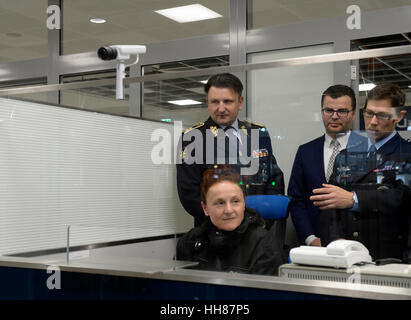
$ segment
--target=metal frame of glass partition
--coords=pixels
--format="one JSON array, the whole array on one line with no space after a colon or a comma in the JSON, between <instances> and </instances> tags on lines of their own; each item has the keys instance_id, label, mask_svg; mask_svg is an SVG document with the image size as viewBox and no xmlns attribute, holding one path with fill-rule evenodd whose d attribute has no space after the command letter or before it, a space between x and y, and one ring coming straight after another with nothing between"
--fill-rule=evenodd
<instances>
[{"instance_id":1,"label":"metal frame of glass partition","mask_svg":"<svg viewBox=\"0 0 411 320\"><path fill-rule=\"evenodd\" d=\"M176 72L172 72L167 74L135 76L124 79L123 85L140 82L174 79L182 77L210 75L227 72L237 73L260 69L275 68L289 66L299 66L303 65L324 63L348 61L367 58L388 56L393 55L407 54L411 53L411 45L400 46L349 52L343 52L303 57L276 60L264 62L233 65L209 68L198 70ZM34 92L51 92L61 90L77 89L96 86L111 85L115 84L115 79L103 79L101 80L95 80L64 84L55 84L32 86L17 88L12 88L0 89L0 96L6 96L33 93Z\"/></svg>"}]
</instances>

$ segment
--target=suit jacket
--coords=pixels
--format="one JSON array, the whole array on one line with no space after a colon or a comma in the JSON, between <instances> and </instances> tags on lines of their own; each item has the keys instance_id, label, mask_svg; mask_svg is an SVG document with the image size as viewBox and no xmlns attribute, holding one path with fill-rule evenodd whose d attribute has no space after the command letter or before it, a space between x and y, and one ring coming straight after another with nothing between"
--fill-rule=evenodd
<instances>
[{"instance_id":1,"label":"suit jacket","mask_svg":"<svg viewBox=\"0 0 411 320\"><path fill-rule=\"evenodd\" d=\"M221 130L217 131L219 127L210 116L206 122L198 124L186 130L181 137L180 143L182 146L182 156L181 163L177 164L177 187L180 200L185 210L195 218L195 226L199 226L204 221L205 217L201 204L201 191L202 175L206 169L213 168L215 163L220 163L218 156L218 150L217 136ZM247 148L247 156L258 160L258 172L254 174L245 176L241 175L242 185L246 194L284 194L284 183L283 174L278 166L275 158L272 152L271 140L267 130L264 126L244 121L239 120L238 123L239 130L246 141L242 141ZM190 164L185 161L186 153L188 146L195 141L195 136L189 141L184 141L184 135L188 135L192 129L198 129L197 133L203 137L203 155L198 159L200 163L196 161ZM259 145L258 150L252 150L251 133L252 129L258 129L258 141ZM215 150L209 150L210 146L206 145L206 132L211 132L214 136L213 146ZM231 165L239 170L248 166L240 164L237 158L237 164ZM223 162L228 164L230 160L222 158ZM215 153L210 161L211 151ZM194 156L190 154L191 159L195 158L195 151ZM223 133L225 139L227 139Z\"/></svg>"},{"instance_id":2,"label":"suit jacket","mask_svg":"<svg viewBox=\"0 0 411 320\"><path fill-rule=\"evenodd\" d=\"M324 147L325 135L324 135L300 146L297 151L294 162L288 188L288 194L291 198L290 208L290 212L296 231L301 243L305 244L305 239L310 235L314 235L320 238L321 232L320 228L328 223L325 221L319 223L318 218L318 209L309 198L312 194L312 189L321 188L323 183L326 183L324 164ZM356 148L368 139L352 131L347 144L347 148ZM327 217L321 217L326 219Z\"/></svg>"},{"instance_id":3,"label":"suit jacket","mask_svg":"<svg viewBox=\"0 0 411 320\"><path fill-rule=\"evenodd\" d=\"M354 191L358 196L359 211L346 210L329 210L330 212L323 212L333 221L329 226L328 233L330 237L325 243L341 238L359 241L367 247L373 259L396 258L406 262L408 258L408 241L410 229L411 209L411 197L410 180L407 184L398 178L406 176L410 179L411 173L411 143L402 139L398 133L377 151L377 161L371 168L367 152L341 152L336 158L334 174L332 178L336 184L350 191ZM377 183L377 175L380 175L381 182Z\"/></svg>"}]
</instances>

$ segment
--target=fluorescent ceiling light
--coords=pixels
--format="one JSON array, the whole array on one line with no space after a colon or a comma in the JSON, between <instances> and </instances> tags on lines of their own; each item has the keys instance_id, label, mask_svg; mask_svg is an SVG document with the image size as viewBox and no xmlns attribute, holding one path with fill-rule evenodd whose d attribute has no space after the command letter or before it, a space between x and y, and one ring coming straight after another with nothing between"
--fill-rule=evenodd
<instances>
[{"instance_id":1,"label":"fluorescent ceiling light","mask_svg":"<svg viewBox=\"0 0 411 320\"><path fill-rule=\"evenodd\" d=\"M179 100L169 101L167 102L172 104L184 106L185 105L192 105L201 104L201 102L189 99L185 99L187 100Z\"/></svg>"},{"instance_id":2,"label":"fluorescent ceiling light","mask_svg":"<svg viewBox=\"0 0 411 320\"><path fill-rule=\"evenodd\" d=\"M205 84L209 81L207 80L203 80L198 82Z\"/></svg>"},{"instance_id":3,"label":"fluorescent ceiling light","mask_svg":"<svg viewBox=\"0 0 411 320\"><path fill-rule=\"evenodd\" d=\"M169 118L164 118L159 120L161 120L161 121L165 122L169 122L173 121Z\"/></svg>"},{"instance_id":4,"label":"fluorescent ceiling light","mask_svg":"<svg viewBox=\"0 0 411 320\"><path fill-rule=\"evenodd\" d=\"M199 4L195 4L191 5L183 6L160 10L156 10L155 12L180 23L185 23L190 22L210 19L222 17L223 16Z\"/></svg>"},{"instance_id":5,"label":"fluorescent ceiling light","mask_svg":"<svg viewBox=\"0 0 411 320\"><path fill-rule=\"evenodd\" d=\"M106 20L101 18L94 18L90 19L90 22L98 24L101 24L106 22Z\"/></svg>"},{"instance_id":6,"label":"fluorescent ceiling light","mask_svg":"<svg viewBox=\"0 0 411 320\"><path fill-rule=\"evenodd\" d=\"M367 83L365 84L359 84L359 91L368 91L374 88L376 85L372 83Z\"/></svg>"}]
</instances>

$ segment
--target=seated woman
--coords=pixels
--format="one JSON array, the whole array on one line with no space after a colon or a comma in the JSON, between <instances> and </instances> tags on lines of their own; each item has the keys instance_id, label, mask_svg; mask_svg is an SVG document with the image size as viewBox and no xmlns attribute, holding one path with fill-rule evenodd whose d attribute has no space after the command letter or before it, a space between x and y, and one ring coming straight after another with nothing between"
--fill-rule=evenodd
<instances>
[{"instance_id":1,"label":"seated woman","mask_svg":"<svg viewBox=\"0 0 411 320\"><path fill-rule=\"evenodd\" d=\"M242 273L264 274L271 275L277 274L279 265L284 263L281 253L269 231L264 228L264 220L257 211L245 207L245 196L239 184L240 179L239 174L232 171L227 167L213 169L209 169L204 172L201 189L202 193L202 200L201 204L206 218L205 222L200 226L192 229L179 240L177 246L177 260L183 260L199 262L198 269L218 271L230 271Z\"/></svg>"}]
</instances>

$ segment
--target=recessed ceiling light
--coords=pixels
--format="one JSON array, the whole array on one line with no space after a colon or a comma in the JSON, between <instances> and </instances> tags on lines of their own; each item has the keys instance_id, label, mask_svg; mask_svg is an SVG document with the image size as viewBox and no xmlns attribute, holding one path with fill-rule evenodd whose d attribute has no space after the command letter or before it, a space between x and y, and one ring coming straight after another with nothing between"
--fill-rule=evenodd
<instances>
[{"instance_id":1,"label":"recessed ceiling light","mask_svg":"<svg viewBox=\"0 0 411 320\"><path fill-rule=\"evenodd\" d=\"M189 99L184 99L186 100L179 100L169 101L167 102L173 104L178 105L182 105L180 106L187 105L192 105L201 104L201 102Z\"/></svg>"},{"instance_id":2,"label":"recessed ceiling light","mask_svg":"<svg viewBox=\"0 0 411 320\"><path fill-rule=\"evenodd\" d=\"M90 19L90 22L98 24L101 24L106 22L106 20L101 18L94 18Z\"/></svg>"},{"instance_id":3,"label":"recessed ceiling light","mask_svg":"<svg viewBox=\"0 0 411 320\"><path fill-rule=\"evenodd\" d=\"M411 88L411 85L409 85L408 88Z\"/></svg>"},{"instance_id":4,"label":"recessed ceiling light","mask_svg":"<svg viewBox=\"0 0 411 320\"><path fill-rule=\"evenodd\" d=\"M191 5L183 6L160 10L156 10L155 12L180 23L185 23L190 22L210 19L222 17L223 16L216 12L209 9L199 4L195 4Z\"/></svg>"},{"instance_id":5,"label":"recessed ceiling light","mask_svg":"<svg viewBox=\"0 0 411 320\"><path fill-rule=\"evenodd\" d=\"M359 91L368 91L374 88L376 85L372 83L367 83L365 84L359 84Z\"/></svg>"},{"instance_id":6,"label":"recessed ceiling light","mask_svg":"<svg viewBox=\"0 0 411 320\"><path fill-rule=\"evenodd\" d=\"M207 84L208 80L202 80L198 82L201 82L199 83Z\"/></svg>"}]
</instances>

